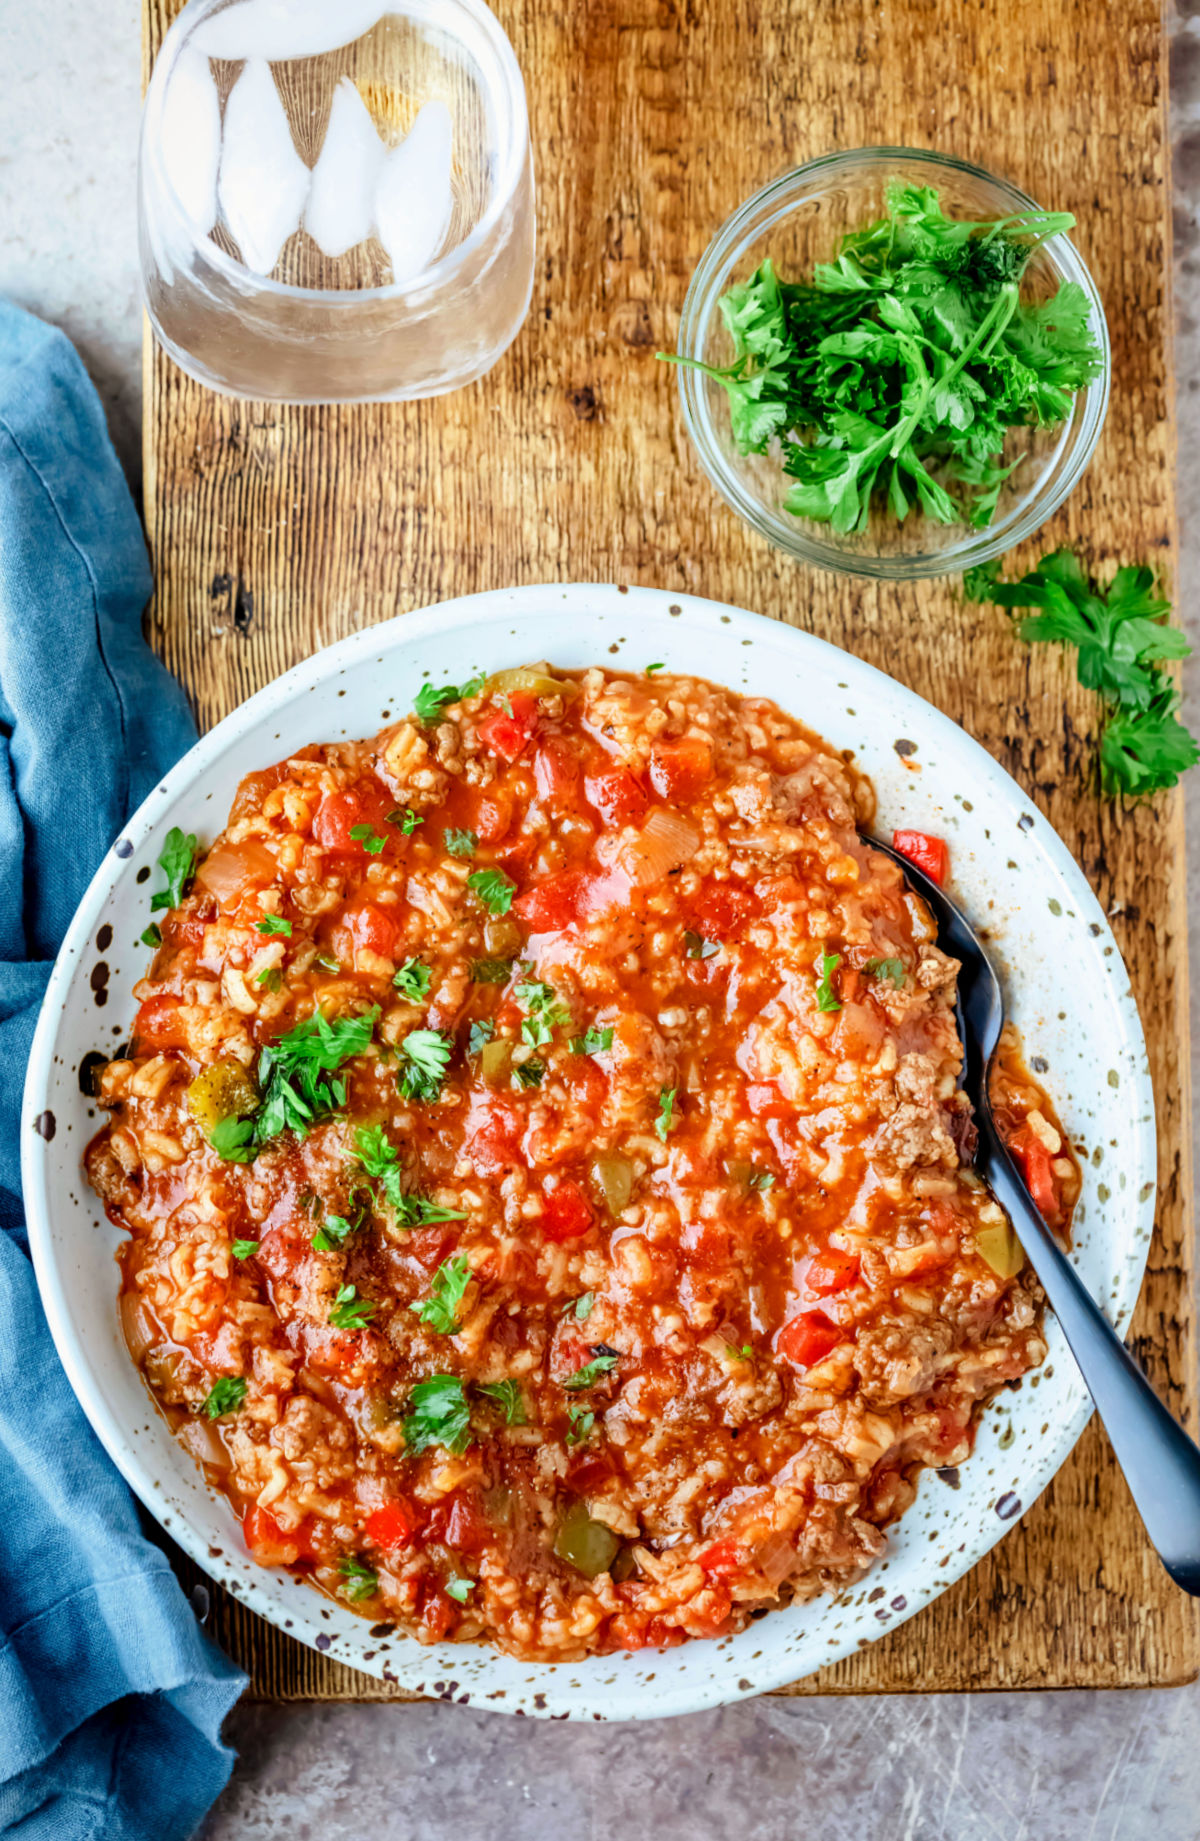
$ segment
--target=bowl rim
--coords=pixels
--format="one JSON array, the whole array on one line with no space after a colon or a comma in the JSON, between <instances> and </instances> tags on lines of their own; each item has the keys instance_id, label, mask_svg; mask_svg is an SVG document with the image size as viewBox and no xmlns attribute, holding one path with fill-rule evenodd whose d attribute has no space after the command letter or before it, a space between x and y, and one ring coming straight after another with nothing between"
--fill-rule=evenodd
<instances>
[{"instance_id":1,"label":"bowl rim","mask_svg":"<svg viewBox=\"0 0 1200 1841\"><path fill-rule=\"evenodd\" d=\"M22 1182L29 1240L41 1296L60 1359L93 1430L139 1499L195 1562L269 1622L336 1659L424 1692L439 1693L456 1671L455 1645L411 1646L403 1654L423 1657L417 1670L392 1654L387 1667L362 1659L322 1628L317 1613L324 1600L314 1587L302 1588L312 1607L290 1600L290 1619L270 1596L253 1561L228 1554L215 1558L202 1533L175 1509L167 1516L155 1467L108 1401L73 1324L78 1311L59 1269L46 1190L55 1147L31 1126L49 1102L61 1016L105 903L123 878L135 872L138 846L158 830L177 799L198 784L231 742L374 654L402 654L409 640L440 639L455 669L455 643L474 629L518 624L522 613L561 619L577 600L584 620L615 614L665 638L691 626L696 653L706 634L744 633L837 665L860 695L881 688L912 702L930 740L936 738L966 757L1017 818L1032 802L994 758L955 722L896 679L811 633L735 606L675 591L582 583L549 583L457 597L361 630L308 658L256 693L194 744L120 830L79 905L53 967L30 1051L22 1118ZM520 1664L529 1692L499 1700L472 1693L473 1705L552 1718L643 1719L701 1710L783 1687L807 1673L785 1655L754 1667L755 1681L744 1678L738 1654L715 1643L685 1645L700 1664L671 1682L663 1657L652 1691L623 1700L600 1680L580 1690L580 1663ZM1105 966L1137 1109L1137 1123L1121 1152L1138 1181L1122 1216L1131 1225L1113 1261L1113 1284L1104 1302L1119 1326L1128 1318L1139 1292L1153 1223L1156 1163L1153 1096L1141 1025L1107 921L1081 870L1047 820L1038 819L1035 845L1098 939L1114 948ZM1012 1523L1006 1521L969 1539L867 1636L855 1610L812 1668L834 1664L922 1609L986 1555ZM1017 1515L1026 1512L1069 1455L1094 1409L1073 1369L1073 1408L1054 1424L1053 1434L1023 1452Z\"/></svg>"},{"instance_id":2,"label":"bowl rim","mask_svg":"<svg viewBox=\"0 0 1200 1841\"><path fill-rule=\"evenodd\" d=\"M1043 499L1035 486L999 531L965 534L962 542L940 550L892 556L846 550L813 534L819 527L797 518L792 526L769 516L730 466L715 435L702 373L688 364L678 365L677 385L683 422L704 472L726 504L773 546L797 559L838 574L888 580L917 580L959 573L1005 554L1043 527L1075 489L1090 464L1104 427L1111 385L1112 356L1107 322L1098 288L1078 249L1064 232L1040 245L1066 281L1078 283L1087 295L1103 361L1100 377L1076 394L1072 415L1081 414L1080 433L1068 462ZM936 170L966 175L1001 192L1017 211L1045 209L1013 182L970 160L934 149L882 144L830 151L774 177L743 201L722 223L704 250L685 295L676 338L678 356L699 361L730 272L744 254L751 226L756 240L803 202L804 189L831 176L864 172L901 161L925 164ZM763 210L774 203L776 208L764 222Z\"/></svg>"}]
</instances>

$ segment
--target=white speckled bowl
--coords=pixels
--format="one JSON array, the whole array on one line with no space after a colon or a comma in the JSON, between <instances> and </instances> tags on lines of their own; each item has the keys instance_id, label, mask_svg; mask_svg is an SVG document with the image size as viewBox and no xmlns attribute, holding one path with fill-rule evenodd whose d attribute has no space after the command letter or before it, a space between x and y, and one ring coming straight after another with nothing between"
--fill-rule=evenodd
<instances>
[{"instance_id":1,"label":"white speckled bowl","mask_svg":"<svg viewBox=\"0 0 1200 1841\"><path fill-rule=\"evenodd\" d=\"M678 1714L773 1689L848 1654L919 1610L988 1551L1056 1473L1089 1417L1090 1401L1055 1322L1048 1322L1048 1362L985 1413L972 1459L956 1474L927 1474L882 1563L845 1598L772 1612L737 1637L556 1667L518 1662L477 1646L424 1647L397 1635L372 1636L368 1623L282 1572L262 1570L248 1558L236 1519L171 1436L127 1354L117 1319L116 1234L82 1176L81 1152L101 1121L79 1078L86 1056L112 1052L132 1021L131 986L144 968L150 870L171 823L210 839L223 824L239 778L307 742L368 735L409 705L423 677L443 681L544 656L566 667L655 662L770 697L856 758L877 786L881 834L902 822L949 838L956 897L988 932L1004 975L1008 1004L1081 1157L1084 1176L1074 1259L1119 1328L1134 1306L1152 1232L1155 1165L1152 1094L1139 1019L1118 950L1079 868L1018 787L956 724L874 669L806 634L731 607L653 591L576 584L497 591L440 605L355 635L305 663L250 700L194 748L138 812L99 869L58 958L33 1047L25 1098L23 1177L31 1241L45 1306L66 1371L97 1434L141 1500L201 1567L268 1619L339 1660L422 1693L510 1712L613 1720Z\"/></svg>"}]
</instances>

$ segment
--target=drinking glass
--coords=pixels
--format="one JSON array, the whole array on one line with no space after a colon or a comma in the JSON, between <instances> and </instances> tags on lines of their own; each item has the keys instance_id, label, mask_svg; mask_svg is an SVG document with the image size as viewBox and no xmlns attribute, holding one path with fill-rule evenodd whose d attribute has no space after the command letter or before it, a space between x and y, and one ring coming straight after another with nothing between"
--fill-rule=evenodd
<instances>
[{"instance_id":1,"label":"drinking glass","mask_svg":"<svg viewBox=\"0 0 1200 1841\"><path fill-rule=\"evenodd\" d=\"M186 372L217 391L261 400L327 402L424 398L458 389L486 373L515 337L529 308L534 264L534 195L526 100L519 66L499 23L480 0L191 0L166 34L146 96L139 164L139 246L146 307L159 341Z\"/></svg>"}]
</instances>

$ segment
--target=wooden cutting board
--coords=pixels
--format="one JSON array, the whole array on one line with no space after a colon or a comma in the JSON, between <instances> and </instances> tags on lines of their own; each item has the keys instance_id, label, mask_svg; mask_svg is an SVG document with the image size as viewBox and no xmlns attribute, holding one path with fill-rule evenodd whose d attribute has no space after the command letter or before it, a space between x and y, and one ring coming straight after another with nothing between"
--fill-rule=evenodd
<instances>
[{"instance_id":1,"label":"wooden cutting board","mask_svg":"<svg viewBox=\"0 0 1200 1841\"><path fill-rule=\"evenodd\" d=\"M693 591L791 621L887 670L957 719L1013 773L1073 850L1112 920L1143 1008L1159 1112L1160 1207L1133 1346L1162 1395L1194 1426L1184 845L1179 798L1131 808L1099 803L1085 783L1097 711L1057 649L1019 646L1001 611L967 606L952 579L900 588L812 574L771 549L726 510L702 476L679 426L674 378L653 354L671 345L689 277L713 231L741 200L778 171L833 148L884 142L934 147L982 162L1049 206L1078 214L1078 242L1105 300L1113 346L1113 401L1099 450L1081 487L1019 564L1067 541L1099 572L1148 559L1172 582L1174 526L1165 42L1159 0L580 0L497 0L528 85L539 199L537 280L528 320L515 346L479 386L418 405L289 409L228 401L199 388L147 343L145 407L145 507L157 582L149 632L207 727L285 668L361 626L461 593L520 582L597 580ZM987 1559L910 1623L794 1690L802 1693L1174 1684L1200 1670L1200 1609L1173 1588L1148 1547L1103 1435L1093 1424L1052 1486ZM217 1590L210 1627L266 1697L385 1698L389 1689L301 1647ZM149 60L180 0L143 0Z\"/></svg>"}]
</instances>

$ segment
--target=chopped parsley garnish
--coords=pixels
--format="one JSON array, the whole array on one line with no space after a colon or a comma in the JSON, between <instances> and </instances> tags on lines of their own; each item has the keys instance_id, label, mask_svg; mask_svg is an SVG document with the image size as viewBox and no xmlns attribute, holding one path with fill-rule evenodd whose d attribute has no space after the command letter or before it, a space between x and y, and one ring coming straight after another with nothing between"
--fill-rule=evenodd
<instances>
[{"instance_id":1,"label":"chopped parsley garnish","mask_svg":"<svg viewBox=\"0 0 1200 1841\"><path fill-rule=\"evenodd\" d=\"M361 843L364 850L368 855L381 855L387 841L385 837L375 831L369 823L361 823L351 827L349 835L354 840Z\"/></svg>"},{"instance_id":2,"label":"chopped parsley garnish","mask_svg":"<svg viewBox=\"0 0 1200 1841\"><path fill-rule=\"evenodd\" d=\"M366 1052L381 1010L377 1006L360 1015L328 1019L319 1010L261 1051L257 1076L265 1099L254 1119L254 1142L257 1147L288 1129L305 1136L320 1115L345 1106L346 1084L335 1072L345 1062Z\"/></svg>"},{"instance_id":3,"label":"chopped parsley garnish","mask_svg":"<svg viewBox=\"0 0 1200 1841\"><path fill-rule=\"evenodd\" d=\"M589 1291L582 1294L566 1307L566 1310L572 1312L576 1321L583 1322L589 1318L594 1305L594 1293Z\"/></svg>"},{"instance_id":4,"label":"chopped parsley garnish","mask_svg":"<svg viewBox=\"0 0 1200 1841\"><path fill-rule=\"evenodd\" d=\"M486 869L473 873L468 879L468 887L494 916L508 915L516 886L500 870Z\"/></svg>"},{"instance_id":5,"label":"chopped parsley garnish","mask_svg":"<svg viewBox=\"0 0 1200 1841\"><path fill-rule=\"evenodd\" d=\"M513 708L510 697L506 694L499 694L494 697L493 701L509 718L513 718Z\"/></svg>"},{"instance_id":6,"label":"chopped parsley garnish","mask_svg":"<svg viewBox=\"0 0 1200 1841\"><path fill-rule=\"evenodd\" d=\"M436 1375L413 1386L410 1398L410 1411L402 1423L407 1455L416 1456L435 1445L440 1445L452 1455L462 1455L471 1443L470 1412L462 1380L452 1375Z\"/></svg>"},{"instance_id":7,"label":"chopped parsley garnish","mask_svg":"<svg viewBox=\"0 0 1200 1841\"><path fill-rule=\"evenodd\" d=\"M570 1426L566 1434L565 1441L568 1448L586 1442L594 1427L595 1421L595 1412L583 1406L572 1403L569 1407Z\"/></svg>"},{"instance_id":8,"label":"chopped parsley garnish","mask_svg":"<svg viewBox=\"0 0 1200 1841\"><path fill-rule=\"evenodd\" d=\"M472 1056L478 1055L486 1044L494 1038L496 1025L493 1019L481 1019L471 1023L468 1040L468 1053Z\"/></svg>"},{"instance_id":9,"label":"chopped parsley garnish","mask_svg":"<svg viewBox=\"0 0 1200 1841\"><path fill-rule=\"evenodd\" d=\"M256 931L265 936L279 936L291 938L293 931L293 927L290 921L278 915L272 914L267 916L256 924Z\"/></svg>"},{"instance_id":10,"label":"chopped parsley garnish","mask_svg":"<svg viewBox=\"0 0 1200 1841\"><path fill-rule=\"evenodd\" d=\"M721 951L719 943L706 938L694 930L686 929L683 936L687 958L695 960L707 960Z\"/></svg>"},{"instance_id":11,"label":"chopped parsley garnish","mask_svg":"<svg viewBox=\"0 0 1200 1841\"><path fill-rule=\"evenodd\" d=\"M733 440L741 454L777 452L793 482L785 500L790 513L845 531L866 529L873 507L902 520L914 508L941 524L989 525L1011 466L997 462L1011 428L1057 427L1069 417L1075 394L1099 376L1104 361L1083 287L1063 282L1051 298L1022 301L1021 282L1030 259L1045 239L1073 228L1070 214L1029 211L991 222L963 222L944 216L936 189L896 183L888 189L886 217L842 238L834 261L816 264L812 276L782 284L769 260L720 299L721 312L734 346L734 362L724 369L698 365L728 393Z\"/></svg>"},{"instance_id":12,"label":"chopped parsley garnish","mask_svg":"<svg viewBox=\"0 0 1200 1841\"><path fill-rule=\"evenodd\" d=\"M457 858L469 858L474 856L478 847L478 835L469 829L446 829L443 837L444 847L451 856Z\"/></svg>"},{"instance_id":13,"label":"chopped parsley garnish","mask_svg":"<svg viewBox=\"0 0 1200 1841\"><path fill-rule=\"evenodd\" d=\"M225 1161L247 1163L253 1160L258 1147L255 1138L255 1120L230 1116L216 1122L207 1134L212 1149Z\"/></svg>"},{"instance_id":14,"label":"chopped parsley garnish","mask_svg":"<svg viewBox=\"0 0 1200 1841\"><path fill-rule=\"evenodd\" d=\"M664 1144L675 1122L674 1111L677 1089L662 1089L659 1096L659 1115L654 1127L656 1134Z\"/></svg>"},{"instance_id":15,"label":"chopped parsley garnish","mask_svg":"<svg viewBox=\"0 0 1200 1841\"><path fill-rule=\"evenodd\" d=\"M646 676L665 669L665 663L660 661L648 664L645 668Z\"/></svg>"},{"instance_id":16,"label":"chopped parsley garnish","mask_svg":"<svg viewBox=\"0 0 1200 1841\"><path fill-rule=\"evenodd\" d=\"M240 1260L251 1257L258 1251L260 1243L258 1240L242 1239L235 1239L232 1244L232 1250L234 1257Z\"/></svg>"},{"instance_id":17,"label":"chopped parsley garnish","mask_svg":"<svg viewBox=\"0 0 1200 1841\"><path fill-rule=\"evenodd\" d=\"M554 989L544 982L526 980L517 984L514 995L527 1013L521 1027L521 1038L527 1044L535 1047L544 1046L552 1041L554 1027L570 1022L570 1012L560 1001Z\"/></svg>"},{"instance_id":18,"label":"chopped parsley garnish","mask_svg":"<svg viewBox=\"0 0 1200 1841\"><path fill-rule=\"evenodd\" d=\"M354 1603L373 1596L378 1588L378 1579L376 1571L352 1557L346 1555L339 1563L338 1571L346 1582L343 1588L345 1596Z\"/></svg>"},{"instance_id":19,"label":"chopped parsley garnish","mask_svg":"<svg viewBox=\"0 0 1200 1841\"><path fill-rule=\"evenodd\" d=\"M561 1384L565 1388L572 1391L581 1391L591 1388L600 1378L613 1370L618 1363L619 1353L605 1344L593 1345L593 1359L578 1370L564 1379Z\"/></svg>"},{"instance_id":20,"label":"chopped parsley garnish","mask_svg":"<svg viewBox=\"0 0 1200 1841\"><path fill-rule=\"evenodd\" d=\"M501 984L506 983L511 975L515 961L511 959L495 958L487 958L472 961L470 968L470 976L472 983Z\"/></svg>"},{"instance_id":21,"label":"chopped parsley garnish","mask_svg":"<svg viewBox=\"0 0 1200 1841\"><path fill-rule=\"evenodd\" d=\"M151 912L177 908L183 901L186 889L194 874L198 855L198 839L193 835L184 833L179 827L172 827L168 833L157 864L166 876L167 887L153 894L150 902Z\"/></svg>"},{"instance_id":22,"label":"chopped parsley garnish","mask_svg":"<svg viewBox=\"0 0 1200 1841\"><path fill-rule=\"evenodd\" d=\"M359 1128L356 1133L354 1156L367 1175L379 1183L386 1200L404 1226L429 1225L466 1218L462 1212L443 1208L417 1193L405 1193L402 1187L402 1174L399 1152L388 1139L382 1125Z\"/></svg>"},{"instance_id":23,"label":"chopped parsley garnish","mask_svg":"<svg viewBox=\"0 0 1200 1841\"><path fill-rule=\"evenodd\" d=\"M322 969L331 974L335 975L340 972L340 961L333 955L326 953L316 953L314 963Z\"/></svg>"},{"instance_id":24,"label":"chopped parsley garnish","mask_svg":"<svg viewBox=\"0 0 1200 1841\"><path fill-rule=\"evenodd\" d=\"M319 1251L333 1251L340 1248L350 1236L361 1224L361 1215L355 1222L341 1216L330 1215L325 1220L322 1226L313 1233L311 1240L312 1247Z\"/></svg>"},{"instance_id":25,"label":"chopped parsley garnish","mask_svg":"<svg viewBox=\"0 0 1200 1841\"><path fill-rule=\"evenodd\" d=\"M906 975L903 961L898 958L881 958L868 961L864 968L870 976L880 982L888 982L898 989L903 987Z\"/></svg>"},{"instance_id":26,"label":"chopped parsley garnish","mask_svg":"<svg viewBox=\"0 0 1200 1841\"><path fill-rule=\"evenodd\" d=\"M460 1603L465 1603L474 1587L475 1582L469 1578L456 1576L448 1579L444 1582L444 1590L447 1596Z\"/></svg>"},{"instance_id":27,"label":"chopped parsley garnish","mask_svg":"<svg viewBox=\"0 0 1200 1841\"><path fill-rule=\"evenodd\" d=\"M246 1398L248 1382L243 1377L221 1377L215 1383L202 1405L201 1411L211 1420L215 1420L237 1410Z\"/></svg>"},{"instance_id":28,"label":"chopped parsley garnish","mask_svg":"<svg viewBox=\"0 0 1200 1841\"><path fill-rule=\"evenodd\" d=\"M346 1330L360 1330L366 1327L370 1319L380 1309L377 1302L359 1297L355 1285L349 1284L341 1287L336 1294L334 1304L329 1313L328 1322L333 1327Z\"/></svg>"},{"instance_id":29,"label":"chopped parsley garnish","mask_svg":"<svg viewBox=\"0 0 1200 1841\"><path fill-rule=\"evenodd\" d=\"M255 983L276 994L282 987L283 979L281 970L277 967L268 967L256 975Z\"/></svg>"},{"instance_id":30,"label":"chopped parsley garnish","mask_svg":"<svg viewBox=\"0 0 1200 1841\"><path fill-rule=\"evenodd\" d=\"M592 1026L583 1034L572 1038L569 1044L570 1052L579 1055L592 1055L610 1050L612 1046L614 1031L612 1027L597 1028Z\"/></svg>"},{"instance_id":31,"label":"chopped parsley garnish","mask_svg":"<svg viewBox=\"0 0 1200 1841\"><path fill-rule=\"evenodd\" d=\"M528 1422L522 1390L516 1381L507 1379L499 1382L479 1384L477 1390L481 1395L496 1402L503 1412L507 1425L523 1425Z\"/></svg>"},{"instance_id":32,"label":"chopped parsley garnish","mask_svg":"<svg viewBox=\"0 0 1200 1841\"><path fill-rule=\"evenodd\" d=\"M833 990L832 979L841 962L841 955L828 953L823 951L820 960L817 980L816 1001L818 1010L823 1013L835 1013L843 1006Z\"/></svg>"},{"instance_id":33,"label":"chopped parsley garnish","mask_svg":"<svg viewBox=\"0 0 1200 1841\"><path fill-rule=\"evenodd\" d=\"M438 1098L445 1078L453 1045L449 1038L434 1030L423 1029L409 1032L399 1047L407 1064L401 1074L399 1084L401 1094L412 1101L429 1102Z\"/></svg>"},{"instance_id":34,"label":"chopped parsley garnish","mask_svg":"<svg viewBox=\"0 0 1200 1841\"><path fill-rule=\"evenodd\" d=\"M421 686L414 703L414 712L423 724L433 723L447 706L456 702L465 701L479 693L485 681L482 674L459 687L448 685L438 688L427 682Z\"/></svg>"},{"instance_id":35,"label":"chopped parsley garnish","mask_svg":"<svg viewBox=\"0 0 1200 1841\"><path fill-rule=\"evenodd\" d=\"M387 815L387 823L395 825L399 825L404 836L410 836L415 832L416 828L425 822L424 816L419 815L410 808L397 807Z\"/></svg>"},{"instance_id":36,"label":"chopped parsley garnish","mask_svg":"<svg viewBox=\"0 0 1200 1841\"><path fill-rule=\"evenodd\" d=\"M417 1315L420 1321L439 1334L455 1335L461 1326L457 1311L473 1275L466 1255L457 1255L443 1261L432 1278L429 1297L409 1305L410 1310Z\"/></svg>"},{"instance_id":37,"label":"chopped parsley garnish","mask_svg":"<svg viewBox=\"0 0 1200 1841\"><path fill-rule=\"evenodd\" d=\"M729 1358L738 1361L753 1361L753 1350L750 1344L738 1346L730 1344L725 1344L726 1352Z\"/></svg>"},{"instance_id":38,"label":"chopped parsley garnish","mask_svg":"<svg viewBox=\"0 0 1200 1841\"><path fill-rule=\"evenodd\" d=\"M750 1192L763 1193L767 1192L774 1187L776 1179L772 1172L764 1170L752 1170L747 1180L747 1187Z\"/></svg>"},{"instance_id":39,"label":"chopped parsley garnish","mask_svg":"<svg viewBox=\"0 0 1200 1841\"><path fill-rule=\"evenodd\" d=\"M148 947L155 948L161 946L163 936L160 928L157 923L152 922L144 930L140 936L140 942Z\"/></svg>"},{"instance_id":40,"label":"chopped parsley garnish","mask_svg":"<svg viewBox=\"0 0 1200 1841\"><path fill-rule=\"evenodd\" d=\"M420 1002L428 995L432 980L432 970L419 959L410 957L400 967L395 974L392 981L395 988L403 995L415 1002Z\"/></svg>"},{"instance_id":41,"label":"chopped parsley garnish","mask_svg":"<svg viewBox=\"0 0 1200 1841\"><path fill-rule=\"evenodd\" d=\"M516 1080L521 1087L527 1089L537 1088L541 1085L545 1072L545 1065L540 1061L533 1059L516 1066L514 1072Z\"/></svg>"},{"instance_id":42,"label":"chopped parsley garnish","mask_svg":"<svg viewBox=\"0 0 1200 1841\"><path fill-rule=\"evenodd\" d=\"M1037 569L1014 583L1000 583L998 562L968 571L963 583L969 599L1040 611L1019 621L1018 636L1030 642L1060 643L1076 648L1076 674L1081 685L1098 693L1106 707L1099 745L1100 783L1104 794L1138 796L1175 785L1180 775L1200 759L1200 746L1175 715L1180 701L1178 689L1159 667L1165 661L1187 658L1193 650L1181 630L1165 623L1172 604L1155 596L1149 567L1119 569L1106 589L1090 586L1074 553L1064 549L1043 557Z\"/></svg>"}]
</instances>

